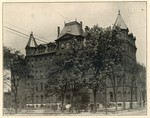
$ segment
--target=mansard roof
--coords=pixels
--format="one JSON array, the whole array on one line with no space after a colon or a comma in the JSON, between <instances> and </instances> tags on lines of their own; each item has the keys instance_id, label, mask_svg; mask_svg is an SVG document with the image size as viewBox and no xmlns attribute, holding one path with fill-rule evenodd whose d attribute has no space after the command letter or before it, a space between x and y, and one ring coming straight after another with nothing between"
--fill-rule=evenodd
<instances>
[{"instance_id":1,"label":"mansard roof","mask_svg":"<svg viewBox=\"0 0 150 118\"><path fill-rule=\"evenodd\" d=\"M33 32L31 32L29 40L26 46L26 48L29 47L37 47L38 46L35 39L33 35Z\"/></svg>"},{"instance_id":2,"label":"mansard roof","mask_svg":"<svg viewBox=\"0 0 150 118\"><path fill-rule=\"evenodd\" d=\"M120 9L118 12L118 15L114 25L113 28L114 29L117 27L121 27L119 28L124 29L128 30L128 28L125 23L122 17L121 18Z\"/></svg>"},{"instance_id":3,"label":"mansard roof","mask_svg":"<svg viewBox=\"0 0 150 118\"><path fill-rule=\"evenodd\" d=\"M76 22L78 21L75 21L71 22L65 23L65 25L58 38L56 39L59 39L66 34L70 34L76 36L82 35L81 36L83 35L82 23Z\"/></svg>"}]
</instances>

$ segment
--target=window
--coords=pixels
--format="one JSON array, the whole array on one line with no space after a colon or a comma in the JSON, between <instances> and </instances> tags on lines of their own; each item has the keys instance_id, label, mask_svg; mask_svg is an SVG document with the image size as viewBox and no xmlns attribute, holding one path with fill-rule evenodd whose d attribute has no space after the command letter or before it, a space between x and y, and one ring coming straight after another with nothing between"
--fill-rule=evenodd
<instances>
[{"instance_id":1,"label":"window","mask_svg":"<svg viewBox=\"0 0 150 118\"><path fill-rule=\"evenodd\" d=\"M68 43L66 43L66 48L69 49L70 48L70 44Z\"/></svg>"},{"instance_id":2,"label":"window","mask_svg":"<svg viewBox=\"0 0 150 118\"><path fill-rule=\"evenodd\" d=\"M43 72L41 70L40 72L40 76L42 79L43 75Z\"/></svg>"},{"instance_id":3,"label":"window","mask_svg":"<svg viewBox=\"0 0 150 118\"><path fill-rule=\"evenodd\" d=\"M67 31L67 32L71 32L72 28L68 28Z\"/></svg>"},{"instance_id":4,"label":"window","mask_svg":"<svg viewBox=\"0 0 150 118\"><path fill-rule=\"evenodd\" d=\"M123 105L120 103L118 103L118 107L121 107Z\"/></svg>"},{"instance_id":5,"label":"window","mask_svg":"<svg viewBox=\"0 0 150 118\"><path fill-rule=\"evenodd\" d=\"M43 91L43 83L41 83L41 91Z\"/></svg>"},{"instance_id":6,"label":"window","mask_svg":"<svg viewBox=\"0 0 150 118\"><path fill-rule=\"evenodd\" d=\"M36 91L38 91L38 86L36 86Z\"/></svg>"},{"instance_id":7,"label":"window","mask_svg":"<svg viewBox=\"0 0 150 118\"><path fill-rule=\"evenodd\" d=\"M39 98L38 95L36 95L36 101L37 103Z\"/></svg>"},{"instance_id":8,"label":"window","mask_svg":"<svg viewBox=\"0 0 150 118\"><path fill-rule=\"evenodd\" d=\"M31 62L32 66L33 64L33 59Z\"/></svg>"},{"instance_id":9,"label":"window","mask_svg":"<svg viewBox=\"0 0 150 118\"><path fill-rule=\"evenodd\" d=\"M40 63L42 63L42 57L40 60Z\"/></svg>"},{"instance_id":10,"label":"window","mask_svg":"<svg viewBox=\"0 0 150 118\"><path fill-rule=\"evenodd\" d=\"M41 105L41 108L45 107L43 106L45 105Z\"/></svg>"},{"instance_id":11,"label":"window","mask_svg":"<svg viewBox=\"0 0 150 118\"><path fill-rule=\"evenodd\" d=\"M41 95L41 102L43 102L43 95Z\"/></svg>"},{"instance_id":12,"label":"window","mask_svg":"<svg viewBox=\"0 0 150 118\"><path fill-rule=\"evenodd\" d=\"M114 101L113 100L113 92L110 92L110 102Z\"/></svg>"},{"instance_id":13,"label":"window","mask_svg":"<svg viewBox=\"0 0 150 118\"><path fill-rule=\"evenodd\" d=\"M61 44L61 48L63 49L64 48L64 44Z\"/></svg>"}]
</instances>

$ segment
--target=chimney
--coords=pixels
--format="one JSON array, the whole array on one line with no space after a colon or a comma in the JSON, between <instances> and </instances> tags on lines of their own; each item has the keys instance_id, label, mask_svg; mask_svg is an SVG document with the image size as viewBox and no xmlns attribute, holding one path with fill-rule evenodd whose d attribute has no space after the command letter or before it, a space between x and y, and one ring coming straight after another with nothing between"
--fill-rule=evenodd
<instances>
[{"instance_id":1,"label":"chimney","mask_svg":"<svg viewBox=\"0 0 150 118\"><path fill-rule=\"evenodd\" d=\"M57 28L58 32L57 37L59 37L60 33L60 27L58 26Z\"/></svg>"},{"instance_id":2,"label":"chimney","mask_svg":"<svg viewBox=\"0 0 150 118\"><path fill-rule=\"evenodd\" d=\"M80 21L81 28L82 30L82 21Z\"/></svg>"}]
</instances>

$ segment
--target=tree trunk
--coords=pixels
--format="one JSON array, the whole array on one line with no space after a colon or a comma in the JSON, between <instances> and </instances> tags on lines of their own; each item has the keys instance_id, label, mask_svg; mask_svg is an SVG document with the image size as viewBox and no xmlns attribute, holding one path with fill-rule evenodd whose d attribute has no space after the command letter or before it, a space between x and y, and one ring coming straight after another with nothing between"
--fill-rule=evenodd
<instances>
[{"instance_id":1,"label":"tree trunk","mask_svg":"<svg viewBox=\"0 0 150 118\"><path fill-rule=\"evenodd\" d=\"M143 103L143 107L145 107L145 100L146 102L145 97L145 92L143 90L142 95Z\"/></svg>"},{"instance_id":2,"label":"tree trunk","mask_svg":"<svg viewBox=\"0 0 150 118\"><path fill-rule=\"evenodd\" d=\"M93 90L94 100L94 113L98 112L97 111L97 107L96 100L97 95L96 97L97 93L97 90L95 89Z\"/></svg>"},{"instance_id":3,"label":"tree trunk","mask_svg":"<svg viewBox=\"0 0 150 118\"><path fill-rule=\"evenodd\" d=\"M114 72L112 70L113 74L112 73L113 77L114 84L112 85L113 87L114 94L116 107L116 113L118 111L117 98L117 89L116 91L117 87L116 89L117 85L116 81L117 83L116 78Z\"/></svg>"},{"instance_id":4,"label":"tree trunk","mask_svg":"<svg viewBox=\"0 0 150 118\"><path fill-rule=\"evenodd\" d=\"M64 99L65 95L63 93L61 101L62 108L61 109L63 114L64 110Z\"/></svg>"},{"instance_id":5,"label":"tree trunk","mask_svg":"<svg viewBox=\"0 0 150 118\"><path fill-rule=\"evenodd\" d=\"M131 87L131 98L130 105L130 109L133 109L133 87Z\"/></svg>"},{"instance_id":6,"label":"tree trunk","mask_svg":"<svg viewBox=\"0 0 150 118\"><path fill-rule=\"evenodd\" d=\"M14 106L15 110L16 115L18 112L18 108L17 99L17 95L15 93L15 98L14 103L15 101L15 108Z\"/></svg>"},{"instance_id":7,"label":"tree trunk","mask_svg":"<svg viewBox=\"0 0 150 118\"><path fill-rule=\"evenodd\" d=\"M49 94L49 109L51 109L51 99L50 101L51 97Z\"/></svg>"},{"instance_id":8,"label":"tree trunk","mask_svg":"<svg viewBox=\"0 0 150 118\"><path fill-rule=\"evenodd\" d=\"M117 94L115 90L114 94L115 100L116 109L116 113L118 111L117 98Z\"/></svg>"},{"instance_id":9,"label":"tree trunk","mask_svg":"<svg viewBox=\"0 0 150 118\"><path fill-rule=\"evenodd\" d=\"M107 88L105 88L105 112L107 115L108 110L107 112Z\"/></svg>"},{"instance_id":10,"label":"tree trunk","mask_svg":"<svg viewBox=\"0 0 150 118\"><path fill-rule=\"evenodd\" d=\"M123 84L123 100L122 98L123 102L123 110L127 109L126 108L125 103L125 97L126 99L125 94L125 74L124 72Z\"/></svg>"},{"instance_id":11,"label":"tree trunk","mask_svg":"<svg viewBox=\"0 0 150 118\"><path fill-rule=\"evenodd\" d=\"M141 100L142 95L140 91L140 104L139 102L140 106L141 108L142 106L142 98Z\"/></svg>"},{"instance_id":12,"label":"tree trunk","mask_svg":"<svg viewBox=\"0 0 150 118\"><path fill-rule=\"evenodd\" d=\"M73 104L74 99L74 95L72 91L71 100L71 113L73 113L73 109L74 103Z\"/></svg>"}]
</instances>

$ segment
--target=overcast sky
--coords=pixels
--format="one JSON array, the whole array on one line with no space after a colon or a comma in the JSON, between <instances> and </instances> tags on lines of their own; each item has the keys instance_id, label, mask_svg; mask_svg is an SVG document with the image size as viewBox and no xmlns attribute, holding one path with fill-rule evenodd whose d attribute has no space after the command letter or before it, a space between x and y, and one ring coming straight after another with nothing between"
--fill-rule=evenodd
<instances>
[{"instance_id":1,"label":"overcast sky","mask_svg":"<svg viewBox=\"0 0 150 118\"><path fill-rule=\"evenodd\" d=\"M50 42L55 40L57 36L57 27L58 25L62 29L64 25L64 22L74 21L76 18L78 22L82 21L83 23L83 28L86 26L92 27L93 25L97 24L102 27L114 26L113 25L114 23L118 14L118 10L120 9L122 18L123 18L126 24L129 29L129 32L133 33L136 37L137 55L137 61L146 65L146 2L99 2L95 3L4 3L3 6L3 26L6 26L13 29L24 33L29 35L32 30L35 37L36 38L37 38ZM24 55L25 53L25 47L28 41L27 37L23 37L16 33L11 31L6 28L3 28L3 41L4 45L14 48L17 50L20 50ZM38 44L42 42L37 42Z\"/></svg>"}]
</instances>

